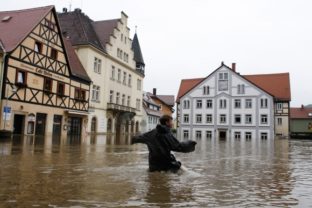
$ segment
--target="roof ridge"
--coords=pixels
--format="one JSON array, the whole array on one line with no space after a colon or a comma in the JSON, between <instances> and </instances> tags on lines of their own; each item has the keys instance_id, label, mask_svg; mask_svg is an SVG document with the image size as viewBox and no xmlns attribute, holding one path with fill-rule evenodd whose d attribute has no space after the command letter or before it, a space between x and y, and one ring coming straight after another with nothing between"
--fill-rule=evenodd
<instances>
[{"instance_id":1,"label":"roof ridge","mask_svg":"<svg viewBox=\"0 0 312 208\"><path fill-rule=\"evenodd\" d=\"M29 11L38 10L46 8L52 8L55 6L53 5L47 5L49 6L36 7L25 9L11 10L4 11L0 11L0 13L4 13L15 12L22 12Z\"/></svg>"},{"instance_id":2,"label":"roof ridge","mask_svg":"<svg viewBox=\"0 0 312 208\"><path fill-rule=\"evenodd\" d=\"M263 76L268 75L268 76L277 75L287 75L290 73L288 72L282 72L280 73L275 73L261 74L250 74L240 75L243 76L258 76L256 75L261 76L259 75Z\"/></svg>"},{"instance_id":3,"label":"roof ridge","mask_svg":"<svg viewBox=\"0 0 312 208\"><path fill-rule=\"evenodd\" d=\"M93 23L98 23L112 21L117 21L118 20L119 22L120 18L117 18L115 19L102 20L94 21L93 19Z\"/></svg>"}]
</instances>

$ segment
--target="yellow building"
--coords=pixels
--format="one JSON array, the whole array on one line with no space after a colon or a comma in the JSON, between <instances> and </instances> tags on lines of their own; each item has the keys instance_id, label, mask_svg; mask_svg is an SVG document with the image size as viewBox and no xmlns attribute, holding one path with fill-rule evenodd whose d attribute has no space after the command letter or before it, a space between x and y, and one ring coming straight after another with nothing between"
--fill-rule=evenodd
<instances>
[{"instance_id":1,"label":"yellow building","mask_svg":"<svg viewBox=\"0 0 312 208\"><path fill-rule=\"evenodd\" d=\"M115 19L99 21L93 21L79 9L72 11L68 11L64 8L63 12L58 14L62 30L70 40L76 51L83 65L92 81L90 93L90 101L88 129L88 133L95 134L126 134L141 131L142 123L142 106L143 82L145 70L145 66L137 35L136 33L133 39L130 38L130 30L127 25L128 17L124 12L121 12L121 17Z\"/></svg>"},{"instance_id":2,"label":"yellow building","mask_svg":"<svg viewBox=\"0 0 312 208\"><path fill-rule=\"evenodd\" d=\"M54 6L42 7L23 10L0 12L0 40L1 84L2 88L1 95L1 117L0 121L1 129L13 131L14 134L18 134L39 135L44 136L51 135L55 137L70 135L81 135L85 134L88 114L90 80L71 45L67 39L62 37Z\"/></svg>"}]
</instances>

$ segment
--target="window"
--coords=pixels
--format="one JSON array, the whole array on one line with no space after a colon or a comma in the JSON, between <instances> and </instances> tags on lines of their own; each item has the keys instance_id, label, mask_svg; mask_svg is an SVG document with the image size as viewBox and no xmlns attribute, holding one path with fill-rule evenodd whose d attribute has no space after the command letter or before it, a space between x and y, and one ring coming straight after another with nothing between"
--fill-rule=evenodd
<instances>
[{"instance_id":1,"label":"window","mask_svg":"<svg viewBox=\"0 0 312 208\"><path fill-rule=\"evenodd\" d=\"M202 137L202 132L200 131L196 131L196 139L201 139Z\"/></svg>"},{"instance_id":2,"label":"window","mask_svg":"<svg viewBox=\"0 0 312 208\"><path fill-rule=\"evenodd\" d=\"M226 123L226 115L225 114L221 114L220 117L220 123Z\"/></svg>"},{"instance_id":3,"label":"window","mask_svg":"<svg viewBox=\"0 0 312 208\"><path fill-rule=\"evenodd\" d=\"M241 108L241 100L239 99L235 99L234 102L234 108Z\"/></svg>"},{"instance_id":4,"label":"window","mask_svg":"<svg viewBox=\"0 0 312 208\"><path fill-rule=\"evenodd\" d=\"M110 90L110 98L109 99L110 103L113 103L113 98L114 100L113 94L114 96L114 91Z\"/></svg>"},{"instance_id":5,"label":"window","mask_svg":"<svg viewBox=\"0 0 312 208\"><path fill-rule=\"evenodd\" d=\"M117 80L119 82L121 82L121 69L118 69Z\"/></svg>"},{"instance_id":6,"label":"window","mask_svg":"<svg viewBox=\"0 0 312 208\"><path fill-rule=\"evenodd\" d=\"M246 99L245 102L245 108L252 108L252 99Z\"/></svg>"},{"instance_id":7,"label":"window","mask_svg":"<svg viewBox=\"0 0 312 208\"><path fill-rule=\"evenodd\" d=\"M75 91L74 98L80 100L85 100L86 92L86 91L79 88L75 88Z\"/></svg>"},{"instance_id":8,"label":"window","mask_svg":"<svg viewBox=\"0 0 312 208\"><path fill-rule=\"evenodd\" d=\"M114 80L115 80L115 68L116 67L112 66L111 75L111 79Z\"/></svg>"},{"instance_id":9,"label":"window","mask_svg":"<svg viewBox=\"0 0 312 208\"><path fill-rule=\"evenodd\" d=\"M251 139L252 137L252 133L250 132L245 132L245 139Z\"/></svg>"},{"instance_id":10,"label":"window","mask_svg":"<svg viewBox=\"0 0 312 208\"><path fill-rule=\"evenodd\" d=\"M44 89L43 87L44 91L46 91L51 92L52 90L53 80L48 78L45 78L44 81Z\"/></svg>"},{"instance_id":11,"label":"window","mask_svg":"<svg viewBox=\"0 0 312 208\"><path fill-rule=\"evenodd\" d=\"M200 114L196 114L196 123L202 123L202 115Z\"/></svg>"},{"instance_id":12,"label":"window","mask_svg":"<svg viewBox=\"0 0 312 208\"><path fill-rule=\"evenodd\" d=\"M268 116L266 115L261 115L261 124L267 124L268 122Z\"/></svg>"},{"instance_id":13,"label":"window","mask_svg":"<svg viewBox=\"0 0 312 208\"><path fill-rule=\"evenodd\" d=\"M136 109L139 110L140 110L141 103L140 99L137 99L136 102Z\"/></svg>"},{"instance_id":14,"label":"window","mask_svg":"<svg viewBox=\"0 0 312 208\"><path fill-rule=\"evenodd\" d=\"M119 104L120 100L120 93L118 91L116 94L116 104Z\"/></svg>"},{"instance_id":15,"label":"window","mask_svg":"<svg viewBox=\"0 0 312 208\"><path fill-rule=\"evenodd\" d=\"M211 99L210 99L206 101L206 107L208 108L212 108L213 107L213 103Z\"/></svg>"},{"instance_id":16,"label":"window","mask_svg":"<svg viewBox=\"0 0 312 208\"><path fill-rule=\"evenodd\" d=\"M282 125L282 118L277 118L277 125Z\"/></svg>"},{"instance_id":17,"label":"window","mask_svg":"<svg viewBox=\"0 0 312 208\"><path fill-rule=\"evenodd\" d=\"M221 99L219 100L220 108L221 109L225 109L226 107L226 100L225 99Z\"/></svg>"},{"instance_id":18,"label":"window","mask_svg":"<svg viewBox=\"0 0 312 208\"><path fill-rule=\"evenodd\" d=\"M101 59L100 59L96 57L94 59L94 72L99 73L100 75L101 71Z\"/></svg>"},{"instance_id":19,"label":"window","mask_svg":"<svg viewBox=\"0 0 312 208\"><path fill-rule=\"evenodd\" d=\"M241 122L241 115L237 114L235 114L234 117L234 123L236 124L240 124Z\"/></svg>"},{"instance_id":20,"label":"window","mask_svg":"<svg viewBox=\"0 0 312 208\"><path fill-rule=\"evenodd\" d=\"M123 84L126 85L127 75L127 73L125 72L123 72Z\"/></svg>"},{"instance_id":21,"label":"window","mask_svg":"<svg viewBox=\"0 0 312 208\"><path fill-rule=\"evenodd\" d=\"M266 132L261 132L261 139L263 140L267 140L268 136L268 133Z\"/></svg>"},{"instance_id":22,"label":"window","mask_svg":"<svg viewBox=\"0 0 312 208\"><path fill-rule=\"evenodd\" d=\"M211 139L212 137L212 131L206 131L206 137L207 139Z\"/></svg>"},{"instance_id":23,"label":"window","mask_svg":"<svg viewBox=\"0 0 312 208\"><path fill-rule=\"evenodd\" d=\"M237 87L237 94L245 94L245 85L243 84L238 84Z\"/></svg>"},{"instance_id":24,"label":"window","mask_svg":"<svg viewBox=\"0 0 312 208\"><path fill-rule=\"evenodd\" d=\"M250 114L246 114L245 117L245 124L251 124L252 122L252 115Z\"/></svg>"},{"instance_id":25,"label":"window","mask_svg":"<svg viewBox=\"0 0 312 208\"><path fill-rule=\"evenodd\" d=\"M184 100L183 103L183 108L185 109L189 109L190 107L190 101L188 100Z\"/></svg>"},{"instance_id":26,"label":"window","mask_svg":"<svg viewBox=\"0 0 312 208\"><path fill-rule=\"evenodd\" d=\"M210 87L208 86L203 86L203 95L209 95L210 93Z\"/></svg>"},{"instance_id":27,"label":"window","mask_svg":"<svg viewBox=\"0 0 312 208\"><path fill-rule=\"evenodd\" d=\"M123 55L123 51L121 49L120 52L120 57L118 58L122 59Z\"/></svg>"},{"instance_id":28,"label":"window","mask_svg":"<svg viewBox=\"0 0 312 208\"><path fill-rule=\"evenodd\" d=\"M130 106L130 101L131 97L129 96L128 95L127 102L127 106Z\"/></svg>"},{"instance_id":29,"label":"window","mask_svg":"<svg viewBox=\"0 0 312 208\"><path fill-rule=\"evenodd\" d=\"M27 78L26 80L27 76L26 78L27 73L26 72L21 70L17 70L16 79L16 83L20 85L26 85L26 82Z\"/></svg>"},{"instance_id":30,"label":"window","mask_svg":"<svg viewBox=\"0 0 312 208\"><path fill-rule=\"evenodd\" d=\"M228 89L228 73L224 72L220 72L222 73L219 73L218 86L219 91L227 91Z\"/></svg>"},{"instance_id":31,"label":"window","mask_svg":"<svg viewBox=\"0 0 312 208\"><path fill-rule=\"evenodd\" d=\"M132 83L132 77L130 73L128 76L128 86L131 87Z\"/></svg>"},{"instance_id":32,"label":"window","mask_svg":"<svg viewBox=\"0 0 312 208\"><path fill-rule=\"evenodd\" d=\"M60 82L58 82L57 85L57 94L60 95L64 95L65 93L64 94L65 90L65 84Z\"/></svg>"},{"instance_id":33,"label":"window","mask_svg":"<svg viewBox=\"0 0 312 208\"><path fill-rule=\"evenodd\" d=\"M92 100L95 101L100 101L100 87L101 86L93 85L92 90Z\"/></svg>"},{"instance_id":34,"label":"window","mask_svg":"<svg viewBox=\"0 0 312 208\"><path fill-rule=\"evenodd\" d=\"M137 90L141 90L142 89L142 85L141 87L142 83L140 82L142 82L139 78L137 81Z\"/></svg>"},{"instance_id":35,"label":"window","mask_svg":"<svg viewBox=\"0 0 312 208\"><path fill-rule=\"evenodd\" d=\"M202 108L202 100L196 100L196 108L200 108L198 109Z\"/></svg>"},{"instance_id":36,"label":"window","mask_svg":"<svg viewBox=\"0 0 312 208\"><path fill-rule=\"evenodd\" d=\"M237 140L241 139L241 132L234 132L234 138Z\"/></svg>"},{"instance_id":37,"label":"window","mask_svg":"<svg viewBox=\"0 0 312 208\"><path fill-rule=\"evenodd\" d=\"M206 123L212 123L212 114L206 114Z\"/></svg>"},{"instance_id":38,"label":"window","mask_svg":"<svg viewBox=\"0 0 312 208\"><path fill-rule=\"evenodd\" d=\"M183 119L184 124L185 123L189 123L189 114L184 114Z\"/></svg>"},{"instance_id":39,"label":"window","mask_svg":"<svg viewBox=\"0 0 312 208\"><path fill-rule=\"evenodd\" d=\"M264 98L260 100L260 107L263 108L267 108L268 106L268 99L266 98Z\"/></svg>"},{"instance_id":40,"label":"window","mask_svg":"<svg viewBox=\"0 0 312 208\"><path fill-rule=\"evenodd\" d=\"M51 52L50 57L55 60L57 60L58 51L56 49L52 48L51 47Z\"/></svg>"},{"instance_id":41,"label":"window","mask_svg":"<svg viewBox=\"0 0 312 208\"><path fill-rule=\"evenodd\" d=\"M189 131L187 130L183 130L183 137L184 139L188 139L189 137Z\"/></svg>"},{"instance_id":42,"label":"window","mask_svg":"<svg viewBox=\"0 0 312 208\"><path fill-rule=\"evenodd\" d=\"M121 38L120 38L122 42L123 40L123 34L121 34Z\"/></svg>"},{"instance_id":43,"label":"window","mask_svg":"<svg viewBox=\"0 0 312 208\"><path fill-rule=\"evenodd\" d=\"M120 50L121 49L117 48L117 57L120 57Z\"/></svg>"},{"instance_id":44,"label":"window","mask_svg":"<svg viewBox=\"0 0 312 208\"><path fill-rule=\"evenodd\" d=\"M277 110L282 110L283 108L283 103L277 103Z\"/></svg>"},{"instance_id":45,"label":"window","mask_svg":"<svg viewBox=\"0 0 312 208\"><path fill-rule=\"evenodd\" d=\"M122 97L122 102L121 102L124 107L125 104L125 100L126 102L125 98L125 94L123 94Z\"/></svg>"},{"instance_id":46,"label":"window","mask_svg":"<svg viewBox=\"0 0 312 208\"><path fill-rule=\"evenodd\" d=\"M40 53L42 53L42 43L36 41L35 44L34 48L35 52Z\"/></svg>"}]
</instances>

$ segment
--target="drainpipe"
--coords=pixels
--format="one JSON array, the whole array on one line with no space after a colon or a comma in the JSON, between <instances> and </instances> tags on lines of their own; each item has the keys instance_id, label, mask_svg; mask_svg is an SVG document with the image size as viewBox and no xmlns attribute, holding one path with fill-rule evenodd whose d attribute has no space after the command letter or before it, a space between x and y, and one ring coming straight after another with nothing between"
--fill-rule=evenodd
<instances>
[{"instance_id":1,"label":"drainpipe","mask_svg":"<svg viewBox=\"0 0 312 208\"><path fill-rule=\"evenodd\" d=\"M2 99L2 90L4 86L3 85L4 76L5 62L6 56L7 54L5 50L1 41L0 39L0 48L3 52L3 55L2 60L0 64L0 90L1 88L0 93L0 108L1 106L0 110L2 111L3 102ZM1 112L0 114L1 116Z\"/></svg>"}]
</instances>

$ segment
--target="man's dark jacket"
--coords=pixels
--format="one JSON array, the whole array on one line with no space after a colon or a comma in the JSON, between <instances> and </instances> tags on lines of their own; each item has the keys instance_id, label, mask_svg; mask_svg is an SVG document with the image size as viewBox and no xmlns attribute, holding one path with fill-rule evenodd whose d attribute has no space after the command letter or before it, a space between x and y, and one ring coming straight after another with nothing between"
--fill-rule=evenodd
<instances>
[{"instance_id":1,"label":"man's dark jacket","mask_svg":"<svg viewBox=\"0 0 312 208\"><path fill-rule=\"evenodd\" d=\"M137 143L143 143L147 145L149 150L149 171L171 171L175 172L181 167L181 163L175 159L174 155L171 154L171 151L182 152L186 153L194 151L195 149L196 142L191 140L180 142L175 138L168 127L163 125L158 125L155 129L143 134L132 138L132 144Z\"/></svg>"}]
</instances>

